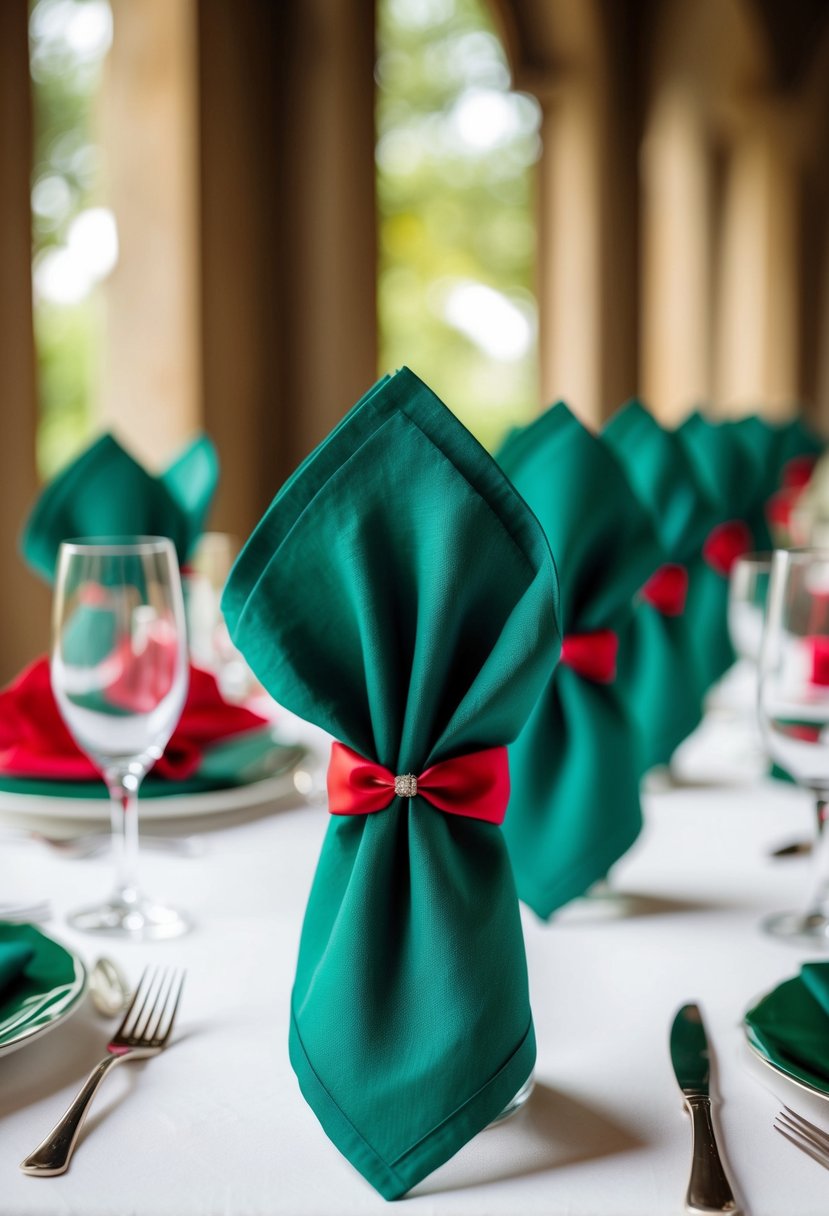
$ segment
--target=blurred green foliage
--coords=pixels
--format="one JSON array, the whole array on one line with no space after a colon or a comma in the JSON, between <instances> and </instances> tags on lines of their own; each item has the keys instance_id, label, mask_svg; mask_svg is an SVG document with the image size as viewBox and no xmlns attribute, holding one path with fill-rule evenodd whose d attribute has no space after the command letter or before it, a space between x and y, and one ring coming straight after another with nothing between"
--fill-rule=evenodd
<instances>
[{"instance_id":1,"label":"blurred green foliage","mask_svg":"<svg viewBox=\"0 0 829 1216\"><path fill-rule=\"evenodd\" d=\"M509 426L528 419L538 408L535 296L534 166L539 154L539 111L534 99L511 92L508 65L483 0L378 0L377 165L380 235L378 300L381 372L407 364L427 381L486 445L494 446Z\"/></svg>"},{"instance_id":2,"label":"blurred green foliage","mask_svg":"<svg viewBox=\"0 0 829 1216\"><path fill-rule=\"evenodd\" d=\"M95 202L100 192L100 154L94 138L94 110L101 77L101 64L111 36L111 16L105 0L32 0L30 7L30 60L33 90L34 126L32 193L35 330L40 410L37 444L38 467L42 478L48 478L86 443L92 430L103 338L102 302L95 290L71 282L71 267L58 261L69 239L72 222Z\"/></svg>"}]
</instances>

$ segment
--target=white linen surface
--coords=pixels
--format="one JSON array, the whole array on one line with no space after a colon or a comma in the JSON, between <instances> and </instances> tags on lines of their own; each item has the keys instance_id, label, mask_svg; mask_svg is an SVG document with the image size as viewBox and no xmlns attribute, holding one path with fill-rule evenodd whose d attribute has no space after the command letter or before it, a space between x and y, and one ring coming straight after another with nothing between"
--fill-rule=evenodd
<instances>
[{"instance_id":1,"label":"white linen surface","mask_svg":"<svg viewBox=\"0 0 829 1216\"><path fill-rule=\"evenodd\" d=\"M691 1156L690 1131L667 1053L669 1028L678 1005L693 999L701 1004L715 1055L721 1144L744 1208L755 1216L824 1216L828 1181L822 1170L771 1130L782 1098L829 1128L829 1104L802 1094L749 1058L740 1018L752 1000L795 972L808 953L762 936L757 925L765 913L804 903L813 872L810 858L772 862L769 848L813 830L808 795L765 778L728 785L723 760L732 753L733 724L720 709L683 751L681 770L692 783L679 788L648 780L645 832L610 877L615 897L580 902L547 926L524 916L539 1056L536 1091L525 1109L502 1127L485 1131L403 1201L412 1215L666 1216L682 1210ZM326 824L325 808L300 806L209 832L207 856L192 860L146 852L141 865L145 889L176 901L198 920L191 936L165 944L127 945L73 933L61 920L67 910L106 894L110 877L109 859L65 860L30 842L0 844L0 888L5 899L51 897L58 915L45 928L91 961L108 952L135 978L147 962L186 965L188 976L175 1042L160 1058L116 1070L99 1094L68 1175L52 1179L26 1178L17 1167L71 1100L85 1073L101 1057L109 1028L88 1004L49 1036L0 1060L0 1216L363 1216L390 1208L332 1147L301 1097L286 1054L289 998L303 908Z\"/></svg>"}]
</instances>

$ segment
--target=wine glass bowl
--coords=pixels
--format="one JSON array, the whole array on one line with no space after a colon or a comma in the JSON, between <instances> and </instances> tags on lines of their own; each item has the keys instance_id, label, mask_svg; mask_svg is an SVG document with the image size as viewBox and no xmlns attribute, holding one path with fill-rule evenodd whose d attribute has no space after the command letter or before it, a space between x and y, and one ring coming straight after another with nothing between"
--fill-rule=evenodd
<instances>
[{"instance_id":1,"label":"wine glass bowl","mask_svg":"<svg viewBox=\"0 0 829 1216\"><path fill-rule=\"evenodd\" d=\"M188 684L188 659L181 584L175 551L170 541L156 536L74 540L61 545L58 561L53 618L53 642L50 668L53 691L59 711L76 742L100 770L110 794L114 843L118 862L117 889L106 903L71 914L69 922L79 929L143 938L175 937L190 927L183 914L147 899L138 889L135 874L137 858L137 795L143 777L162 754L183 710Z\"/></svg>"},{"instance_id":2,"label":"wine glass bowl","mask_svg":"<svg viewBox=\"0 0 829 1216\"><path fill-rule=\"evenodd\" d=\"M732 567L729 580L728 621L729 634L736 653L742 659L756 666L759 661L772 560L772 553L749 553L737 559Z\"/></svg>"},{"instance_id":3,"label":"wine glass bowl","mask_svg":"<svg viewBox=\"0 0 829 1216\"><path fill-rule=\"evenodd\" d=\"M765 922L767 931L778 937L829 945L829 876L826 872L825 808L829 797L829 550L775 551L772 564L767 613L760 658L758 709L762 733L770 756L801 786L813 793L821 846L817 852L821 872L813 898L805 913L782 913Z\"/></svg>"}]
</instances>

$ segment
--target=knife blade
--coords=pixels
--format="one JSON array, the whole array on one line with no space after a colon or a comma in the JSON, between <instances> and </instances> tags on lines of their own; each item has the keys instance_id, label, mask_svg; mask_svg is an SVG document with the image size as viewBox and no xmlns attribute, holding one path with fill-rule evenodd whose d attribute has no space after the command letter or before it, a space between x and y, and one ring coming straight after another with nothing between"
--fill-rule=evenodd
<instances>
[{"instance_id":1,"label":"knife blade","mask_svg":"<svg viewBox=\"0 0 829 1216\"><path fill-rule=\"evenodd\" d=\"M670 1036L670 1052L675 1074L692 1122L692 1168L685 1202L687 1211L701 1214L737 1212L737 1206L720 1158L711 1117L709 1047L700 1009L695 1003L688 1003L679 1009L674 1019Z\"/></svg>"}]
</instances>

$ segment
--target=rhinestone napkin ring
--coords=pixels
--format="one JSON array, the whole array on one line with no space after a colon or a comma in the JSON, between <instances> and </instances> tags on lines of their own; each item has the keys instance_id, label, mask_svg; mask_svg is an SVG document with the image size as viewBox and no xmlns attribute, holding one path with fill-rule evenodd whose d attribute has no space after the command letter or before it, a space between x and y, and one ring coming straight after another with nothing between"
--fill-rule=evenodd
<instances>
[{"instance_id":1,"label":"rhinestone napkin ring","mask_svg":"<svg viewBox=\"0 0 829 1216\"><path fill-rule=\"evenodd\" d=\"M394 791L396 796L404 798L414 798L417 794L417 777L412 774L395 775L394 782Z\"/></svg>"}]
</instances>

